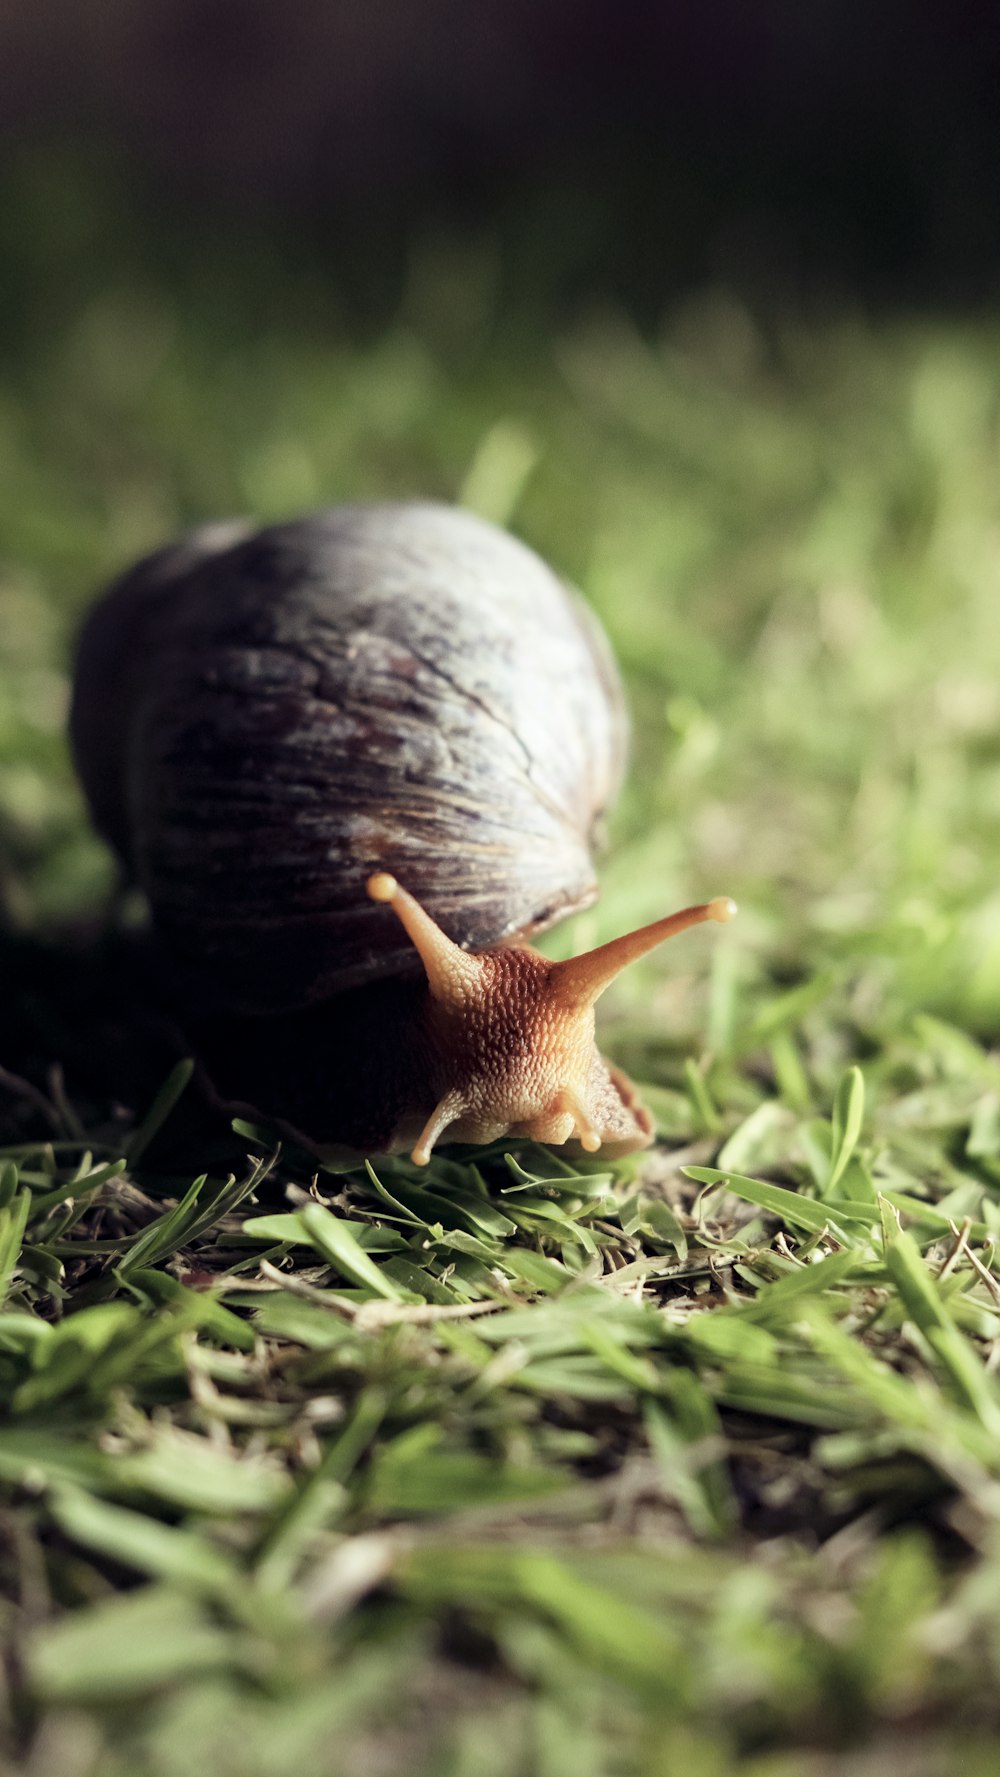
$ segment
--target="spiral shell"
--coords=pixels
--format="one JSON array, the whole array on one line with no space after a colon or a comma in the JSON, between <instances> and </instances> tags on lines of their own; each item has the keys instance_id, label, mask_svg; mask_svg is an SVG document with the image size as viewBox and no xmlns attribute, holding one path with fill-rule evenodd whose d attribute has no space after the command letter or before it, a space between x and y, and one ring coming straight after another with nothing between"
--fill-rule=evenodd
<instances>
[{"instance_id":1,"label":"spiral shell","mask_svg":"<svg viewBox=\"0 0 1000 1777\"><path fill-rule=\"evenodd\" d=\"M414 955L391 915L364 896L365 877L381 868L400 878L456 943L478 950L509 935L536 932L595 898L593 847L622 771L624 726L619 682L603 636L585 605L527 547L468 512L428 503L344 506L254 532L239 524L209 527L143 561L114 585L92 614L81 638L71 728L78 767L98 824L148 897L156 927L176 958L193 969L212 1003L236 1011L277 1012L308 1006L372 977L414 973Z\"/></svg>"}]
</instances>

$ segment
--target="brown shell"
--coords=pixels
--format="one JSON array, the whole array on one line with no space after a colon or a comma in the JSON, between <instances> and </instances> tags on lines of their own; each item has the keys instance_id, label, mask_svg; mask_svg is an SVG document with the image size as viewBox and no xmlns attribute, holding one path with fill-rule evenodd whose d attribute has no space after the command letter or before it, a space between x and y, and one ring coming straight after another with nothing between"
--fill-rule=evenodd
<instances>
[{"instance_id":1,"label":"brown shell","mask_svg":"<svg viewBox=\"0 0 1000 1777\"><path fill-rule=\"evenodd\" d=\"M209 527L136 565L96 606L81 637L71 728L78 767L98 825L149 898L156 927L179 962L192 967L208 1003L245 1012L294 1011L376 975L411 974L420 967L391 913L366 899L365 877L378 868L397 875L455 941L477 950L511 934L537 931L595 898L592 845L621 777L624 727L620 687L603 635L584 604L523 544L466 511L421 503L340 507L253 533L241 524Z\"/></svg>"}]
</instances>

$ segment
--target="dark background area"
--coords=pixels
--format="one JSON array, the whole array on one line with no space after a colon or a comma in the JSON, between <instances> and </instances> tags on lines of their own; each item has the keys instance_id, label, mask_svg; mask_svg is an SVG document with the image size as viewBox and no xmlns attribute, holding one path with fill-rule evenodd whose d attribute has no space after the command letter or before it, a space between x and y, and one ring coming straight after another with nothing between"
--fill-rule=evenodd
<instances>
[{"instance_id":1,"label":"dark background area","mask_svg":"<svg viewBox=\"0 0 1000 1777\"><path fill-rule=\"evenodd\" d=\"M359 235L392 244L432 216L470 225L533 209L536 247L560 290L601 285L646 303L689 283L722 280L746 289L861 290L871 298L988 300L995 291L1000 254L998 187L1000 28L996 8L979 0L879 0L862 8L830 0L717 0L714 5L631 0L415 0L380 7L306 0L279 7L266 0L37 0L0 11L0 113L8 145L44 140L96 143L154 194L195 199L208 213L299 218L324 236L332 259Z\"/></svg>"}]
</instances>

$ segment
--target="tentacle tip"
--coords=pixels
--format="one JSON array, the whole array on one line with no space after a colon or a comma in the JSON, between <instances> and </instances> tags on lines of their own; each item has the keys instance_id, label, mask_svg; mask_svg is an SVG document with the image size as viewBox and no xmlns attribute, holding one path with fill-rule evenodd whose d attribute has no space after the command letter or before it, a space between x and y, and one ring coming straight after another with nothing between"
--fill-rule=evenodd
<instances>
[{"instance_id":1,"label":"tentacle tip","mask_svg":"<svg viewBox=\"0 0 1000 1777\"><path fill-rule=\"evenodd\" d=\"M430 1149L417 1145L411 1152L410 1157L413 1163L419 1166L426 1166L429 1162L431 1157L431 1153Z\"/></svg>"},{"instance_id":2,"label":"tentacle tip","mask_svg":"<svg viewBox=\"0 0 1000 1777\"><path fill-rule=\"evenodd\" d=\"M586 1152L592 1153L596 1152L601 1148L602 1142L602 1138L594 1131L588 1131L581 1134L580 1139L581 1145Z\"/></svg>"},{"instance_id":3,"label":"tentacle tip","mask_svg":"<svg viewBox=\"0 0 1000 1777\"><path fill-rule=\"evenodd\" d=\"M708 904L707 911L709 918L720 923L727 923L735 917L738 911L737 904L732 898L724 896L715 898Z\"/></svg>"},{"instance_id":4,"label":"tentacle tip","mask_svg":"<svg viewBox=\"0 0 1000 1777\"><path fill-rule=\"evenodd\" d=\"M377 872L368 878L366 884L366 891L370 898L377 902L390 903L394 898L398 889L398 884L394 876L387 872Z\"/></svg>"}]
</instances>

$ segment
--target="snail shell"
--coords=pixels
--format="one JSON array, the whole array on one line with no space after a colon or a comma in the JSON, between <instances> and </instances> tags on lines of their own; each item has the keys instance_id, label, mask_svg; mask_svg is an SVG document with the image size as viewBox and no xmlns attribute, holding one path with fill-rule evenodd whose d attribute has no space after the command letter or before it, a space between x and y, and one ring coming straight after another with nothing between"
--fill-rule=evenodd
<instances>
[{"instance_id":1,"label":"snail shell","mask_svg":"<svg viewBox=\"0 0 1000 1777\"><path fill-rule=\"evenodd\" d=\"M619 682L606 642L588 608L526 546L470 513L428 502L337 507L255 532L240 524L209 526L144 560L117 582L90 616L81 638L71 722L76 762L98 825L148 897L157 933L220 1012L293 1013L377 977L420 975L420 962L396 919L362 892L370 871L396 875L455 943L475 950L542 929L597 895L592 853L622 773L625 727Z\"/></svg>"}]
</instances>

